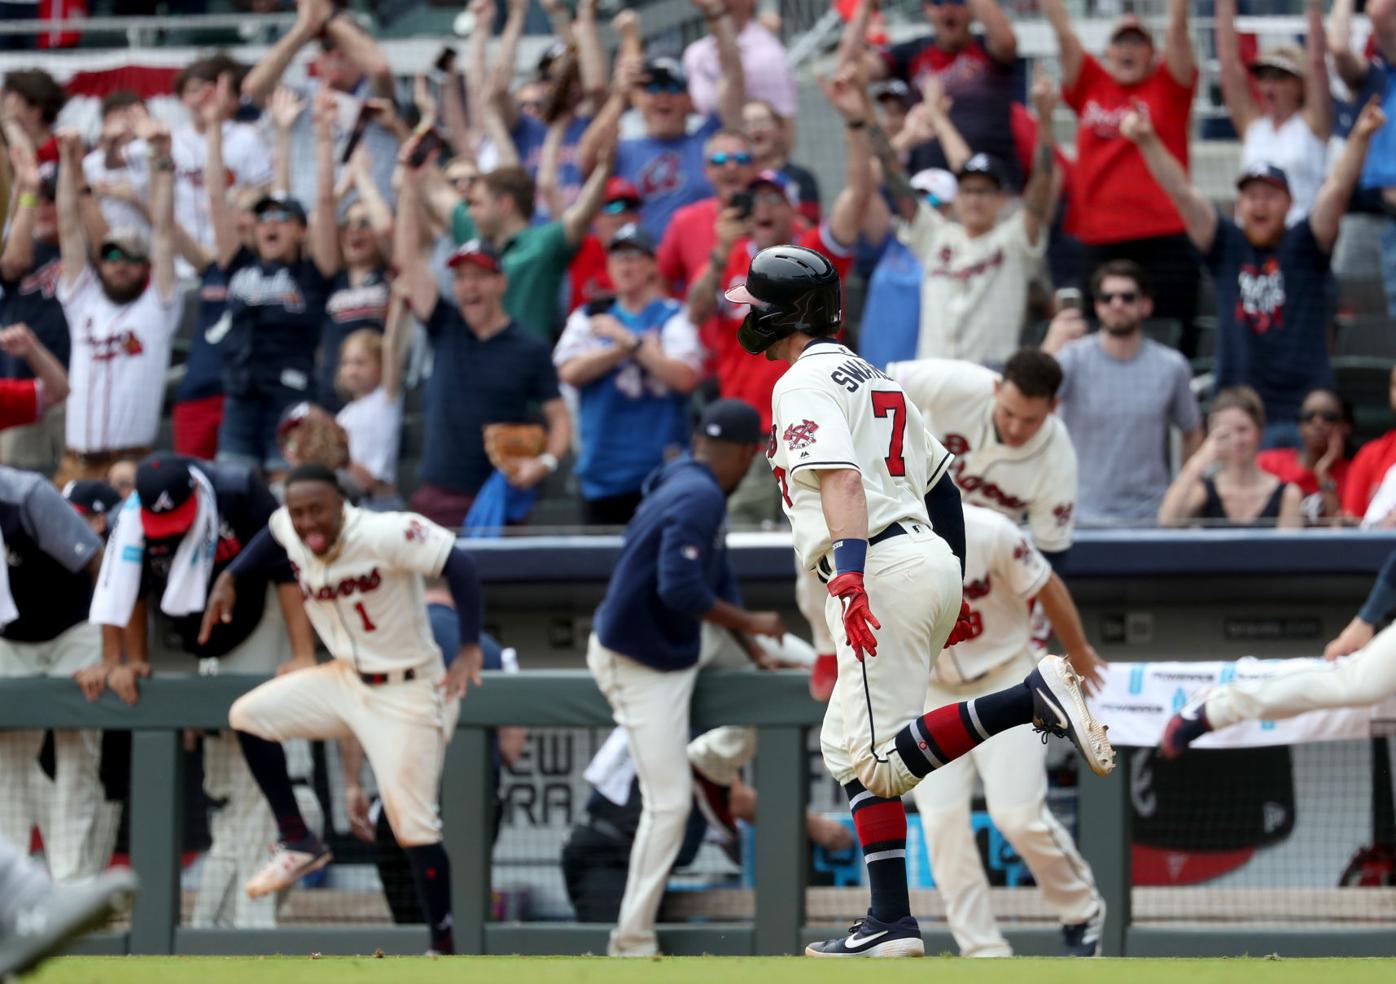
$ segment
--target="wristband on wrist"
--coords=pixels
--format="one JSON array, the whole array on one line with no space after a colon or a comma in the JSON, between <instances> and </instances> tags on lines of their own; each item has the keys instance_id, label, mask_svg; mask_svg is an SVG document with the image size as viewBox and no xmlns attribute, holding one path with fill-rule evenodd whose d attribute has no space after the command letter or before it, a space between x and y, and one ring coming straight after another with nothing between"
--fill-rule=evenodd
<instances>
[{"instance_id":1,"label":"wristband on wrist","mask_svg":"<svg viewBox=\"0 0 1396 984\"><path fill-rule=\"evenodd\" d=\"M20 207L33 207L37 206L39 199L35 192L21 192L18 198L18 203Z\"/></svg>"},{"instance_id":2,"label":"wristband on wrist","mask_svg":"<svg viewBox=\"0 0 1396 984\"><path fill-rule=\"evenodd\" d=\"M537 456L537 460L551 473L555 473L558 469L559 465L559 461L556 456L548 452L545 452Z\"/></svg>"},{"instance_id":3,"label":"wristband on wrist","mask_svg":"<svg viewBox=\"0 0 1396 984\"><path fill-rule=\"evenodd\" d=\"M868 122L864 119L859 119L857 120L849 120L845 123L847 130L857 130L865 128Z\"/></svg>"},{"instance_id":4,"label":"wristband on wrist","mask_svg":"<svg viewBox=\"0 0 1396 984\"><path fill-rule=\"evenodd\" d=\"M835 573L839 575L852 572L863 573L865 565L868 546L867 539L842 539L833 543L833 553Z\"/></svg>"}]
</instances>

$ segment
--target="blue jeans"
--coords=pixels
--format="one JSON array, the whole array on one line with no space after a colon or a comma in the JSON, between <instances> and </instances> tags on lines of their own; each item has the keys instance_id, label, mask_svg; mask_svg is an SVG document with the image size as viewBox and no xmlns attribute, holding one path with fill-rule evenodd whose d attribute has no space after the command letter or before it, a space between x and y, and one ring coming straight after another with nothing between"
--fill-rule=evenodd
<instances>
[{"instance_id":1,"label":"blue jeans","mask_svg":"<svg viewBox=\"0 0 1396 984\"><path fill-rule=\"evenodd\" d=\"M1380 235L1380 270L1388 305L1388 316L1396 319L1396 219L1387 218Z\"/></svg>"},{"instance_id":2,"label":"blue jeans","mask_svg":"<svg viewBox=\"0 0 1396 984\"><path fill-rule=\"evenodd\" d=\"M223 419L219 431L217 460L248 465L270 473L288 470L289 465L281 454L277 441L277 427L283 413L291 406L306 399L303 393L288 389L282 389L274 393L258 393L225 397Z\"/></svg>"}]
</instances>

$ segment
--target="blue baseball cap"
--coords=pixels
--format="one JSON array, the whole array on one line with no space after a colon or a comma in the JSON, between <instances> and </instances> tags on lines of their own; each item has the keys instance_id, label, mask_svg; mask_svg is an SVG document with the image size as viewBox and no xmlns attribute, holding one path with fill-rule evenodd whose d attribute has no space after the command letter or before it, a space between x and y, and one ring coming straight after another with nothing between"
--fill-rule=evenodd
<instances>
[{"instance_id":1,"label":"blue baseball cap","mask_svg":"<svg viewBox=\"0 0 1396 984\"><path fill-rule=\"evenodd\" d=\"M1256 162L1244 169L1236 183L1238 191L1253 182L1260 182L1268 184L1284 192L1288 195L1292 195L1286 172L1276 165L1266 162Z\"/></svg>"},{"instance_id":2,"label":"blue baseball cap","mask_svg":"<svg viewBox=\"0 0 1396 984\"><path fill-rule=\"evenodd\" d=\"M738 399L720 399L708 405L703 412L697 429L698 433L711 439L738 444L762 444L765 439L759 414L750 404Z\"/></svg>"}]
</instances>

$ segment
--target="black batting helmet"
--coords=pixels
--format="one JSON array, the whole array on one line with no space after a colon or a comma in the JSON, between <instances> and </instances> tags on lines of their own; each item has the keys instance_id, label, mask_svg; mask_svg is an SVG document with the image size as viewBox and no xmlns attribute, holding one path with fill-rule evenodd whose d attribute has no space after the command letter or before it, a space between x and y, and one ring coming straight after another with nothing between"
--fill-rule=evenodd
<instances>
[{"instance_id":1,"label":"black batting helmet","mask_svg":"<svg viewBox=\"0 0 1396 984\"><path fill-rule=\"evenodd\" d=\"M738 340L746 351L759 355L777 341L799 331L815 336L833 335L838 329L841 316L841 283L837 271L827 258L814 250L792 245L779 245L762 250L752 260L745 283L727 291L725 296L730 302L750 305L750 311L738 329Z\"/></svg>"}]
</instances>

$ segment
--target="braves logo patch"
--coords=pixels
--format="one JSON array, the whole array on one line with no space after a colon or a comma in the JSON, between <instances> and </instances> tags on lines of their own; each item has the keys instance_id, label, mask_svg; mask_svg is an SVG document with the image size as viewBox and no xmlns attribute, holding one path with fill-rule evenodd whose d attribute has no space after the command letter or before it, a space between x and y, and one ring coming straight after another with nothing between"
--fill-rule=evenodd
<instances>
[{"instance_id":1,"label":"braves logo patch","mask_svg":"<svg viewBox=\"0 0 1396 984\"><path fill-rule=\"evenodd\" d=\"M783 433L783 440L791 450L799 450L807 447L814 442L818 426L814 421L806 419L796 423L789 424Z\"/></svg>"},{"instance_id":2,"label":"braves logo patch","mask_svg":"<svg viewBox=\"0 0 1396 984\"><path fill-rule=\"evenodd\" d=\"M1056 524L1060 528L1064 528L1070 525L1074 511L1074 503L1065 503L1057 506L1053 509L1053 514Z\"/></svg>"},{"instance_id":3,"label":"braves logo patch","mask_svg":"<svg viewBox=\"0 0 1396 984\"><path fill-rule=\"evenodd\" d=\"M428 538L428 533L426 527L419 521L414 519L409 521L405 531L405 539L409 542L418 542L425 543Z\"/></svg>"}]
</instances>

